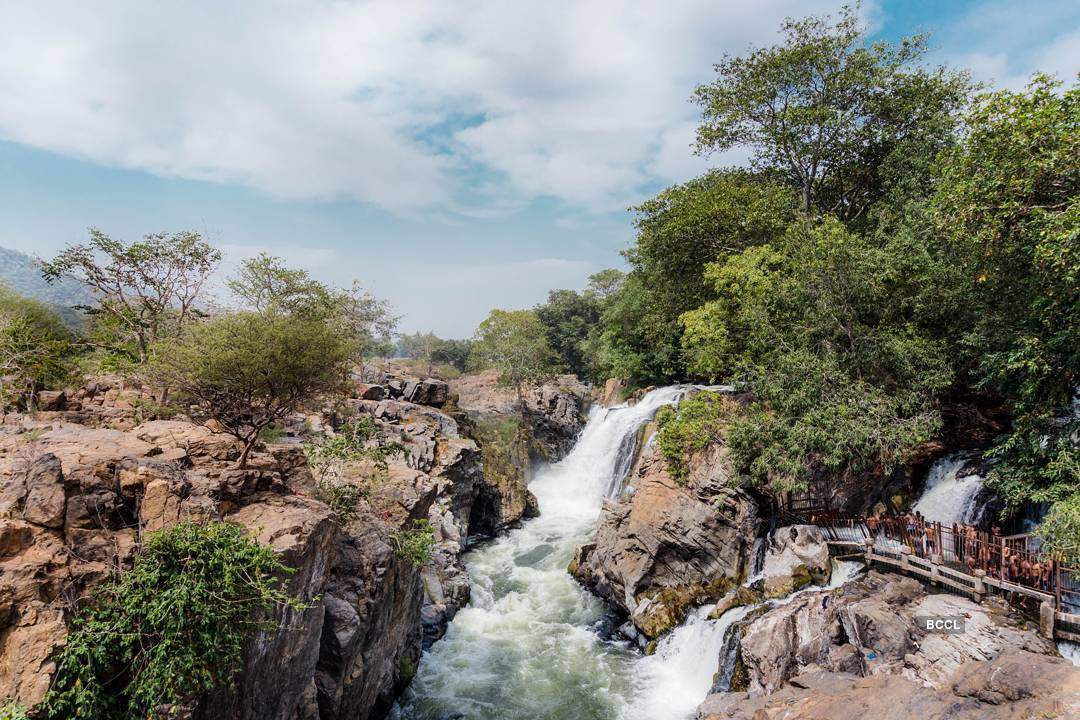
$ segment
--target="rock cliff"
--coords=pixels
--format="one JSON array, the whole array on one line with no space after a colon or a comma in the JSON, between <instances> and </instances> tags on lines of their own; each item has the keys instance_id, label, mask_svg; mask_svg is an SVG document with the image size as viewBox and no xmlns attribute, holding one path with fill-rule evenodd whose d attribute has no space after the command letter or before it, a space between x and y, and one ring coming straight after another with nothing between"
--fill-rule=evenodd
<instances>
[{"instance_id":1,"label":"rock cliff","mask_svg":"<svg viewBox=\"0 0 1080 720\"><path fill-rule=\"evenodd\" d=\"M513 390L498 385L496 372L488 371L459 377L450 382L450 391L455 397L453 408L447 407L461 425L463 432L481 445L485 482L470 523L473 533L493 535L540 511L527 487L533 469L538 463L558 461L571 450L586 420L588 389L572 375L563 376L538 388L527 396L523 421Z\"/></svg>"},{"instance_id":2,"label":"rock cliff","mask_svg":"<svg viewBox=\"0 0 1080 720\"><path fill-rule=\"evenodd\" d=\"M144 534L183 520L230 521L246 526L293 570L288 589L309 605L303 612L284 611L277 630L250 638L235 688L206 695L183 713L196 720L224 717L255 720L351 720L383 717L416 669L422 648L441 636L453 614L469 600L469 580L461 558L471 534L497 531L529 512L527 488L485 475L487 453L461 430L451 411L474 431L473 415L446 405L449 387L440 381L407 382L384 393L360 386L356 398L337 401L324 411L289 419L284 428L286 442L260 447L242 471L234 465L240 449L232 439L181 419L142 421L155 408L152 394L108 379L42 399L45 410L32 416L8 415L0 423L0 695L33 707L46 694L54 671L53 656L66 640L71 601L89 593L97 582L129 564ZM355 517L342 521L323 503L299 442L311 432L328 432L359 415L373 418L382 437L406 448L373 483L367 466L348 467L342 480L364 486ZM582 396L553 387L538 390L530 404L530 417L551 432L541 443L554 454L571 442L582 422ZM418 521L429 521L435 542L431 559L419 568L395 550L393 537ZM480 420L498 424L505 405L473 406ZM525 458L509 456L506 473L519 472Z\"/></svg>"},{"instance_id":3,"label":"rock cliff","mask_svg":"<svg viewBox=\"0 0 1080 720\"><path fill-rule=\"evenodd\" d=\"M628 617L639 632L652 639L680 623L691 607L716 599L743 581L750 571L751 551L760 526L757 503L751 495L730 483L731 472L723 445L713 445L693 458L685 482L676 481L663 458L652 446L646 449L627 480L628 486L621 500L604 502L594 542L579 548L570 570L581 582Z\"/></svg>"}]
</instances>

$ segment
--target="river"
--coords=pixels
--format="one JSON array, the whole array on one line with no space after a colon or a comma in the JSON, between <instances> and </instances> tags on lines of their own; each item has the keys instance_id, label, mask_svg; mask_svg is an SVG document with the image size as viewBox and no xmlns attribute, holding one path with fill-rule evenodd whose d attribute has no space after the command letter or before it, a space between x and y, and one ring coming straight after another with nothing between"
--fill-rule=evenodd
<instances>
[{"instance_id":1,"label":"river","mask_svg":"<svg viewBox=\"0 0 1080 720\"><path fill-rule=\"evenodd\" d=\"M467 554L466 561L472 584L472 601L456 615L445 636L423 656L417 675L392 717L398 720L678 720L690 718L711 687L727 627L747 611L741 607L716 620L707 620L708 607L699 609L683 625L662 638L654 655L646 657L612 631L613 619L603 603L582 588L566 571L576 547L592 537L605 493L618 486L633 444L627 440L664 405L676 402L685 389L670 387L651 391L635 405L594 410L574 449L562 462L541 469L530 485L540 504L541 516ZM832 584L840 584L859 570L857 563L843 563Z\"/></svg>"}]
</instances>

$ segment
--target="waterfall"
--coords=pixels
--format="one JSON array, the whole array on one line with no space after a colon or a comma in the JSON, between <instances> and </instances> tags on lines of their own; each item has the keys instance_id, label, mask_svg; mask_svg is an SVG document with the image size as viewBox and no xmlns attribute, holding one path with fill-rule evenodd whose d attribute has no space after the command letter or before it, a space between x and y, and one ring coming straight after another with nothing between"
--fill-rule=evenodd
<instances>
[{"instance_id":1,"label":"waterfall","mask_svg":"<svg viewBox=\"0 0 1080 720\"><path fill-rule=\"evenodd\" d=\"M628 710L622 717L626 720L652 720L662 718L689 718L716 682L730 682L730 668L726 667L728 660L734 665L735 640L727 640L733 626L762 604L772 607L788 604L801 594L824 589L819 586L809 586L791 595L756 605L732 608L717 619L707 618L714 606L707 606L695 609L683 624L661 638L654 654L641 660L635 669L636 692ZM854 579L865 569L861 562L834 562L832 577L826 588L836 588ZM720 666L719 658L724 658L724 668ZM726 658L725 651L730 652L731 658Z\"/></svg>"},{"instance_id":2,"label":"waterfall","mask_svg":"<svg viewBox=\"0 0 1080 720\"><path fill-rule=\"evenodd\" d=\"M472 600L456 616L443 639L424 654L417 675L391 716L397 720L536 720L578 720L582 718L621 720L687 720L712 687L728 630L753 609L736 607L715 621L708 618L711 607L693 609L686 621L659 640L654 655L642 656L634 644L611 634L612 617L601 601L582 588L565 570L577 546L591 539L605 496L623 482L640 428L662 407L676 402L686 389L672 386L650 392L635 405L594 410L573 451L561 462L538 471L530 486L539 501L541 516L465 555L472 584ZM852 578L858 563L840 563L834 571L832 587ZM755 559L765 549L755 545Z\"/></svg>"},{"instance_id":3,"label":"waterfall","mask_svg":"<svg viewBox=\"0 0 1080 720\"><path fill-rule=\"evenodd\" d=\"M983 485L983 477L973 473L964 474L963 470L968 458L962 454L950 454L936 461L928 473L923 493L911 509L920 513L929 520L939 522L950 527L953 523L974 524L979 520L980 510L977 500Z\"/></svg>"},{"instance_id":4,"label":"waterfall","mask_svg":"<svg viewBox=\"0 0 1080 720\"><path fill-rule=\"evenodd\" d=\"M1075 666L1080 667L1080 643L1071 642L1071 641L1062 640L1057 642L1057 648L1061 656L1068 660Z\"/></svg>"},{"instance_id":5,"label":"waterfall","mask_svg":"<svg viewBox=\"0 0 1080 720\"><path fill-rule=\"evenodd\" d=\"M473 720L532 720L536 718L619 718L633 693L634 666L641 657L629 643L606 639L610 619L603 603L579 586L565 571L576 547L591 538L606 492L623 481L639 428L663 406L676 402L685 390L680 386L649 391L637 404L594 410L571 453L559 463L539 469L529 487L538 499L541 516L468 554L465 559L472 583L472 601L456 615L445 636L424 655L417 674L393 717L404 719L463 717ZM676 720L676 715L658 715Z\"/></svg>"}]
</instances>

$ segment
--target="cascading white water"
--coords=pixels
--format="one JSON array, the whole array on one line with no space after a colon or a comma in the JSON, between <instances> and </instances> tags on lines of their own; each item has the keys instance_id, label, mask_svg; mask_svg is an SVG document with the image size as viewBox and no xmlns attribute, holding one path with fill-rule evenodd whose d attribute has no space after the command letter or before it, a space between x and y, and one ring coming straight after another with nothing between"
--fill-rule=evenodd
<instances>
[{"instance_id":1,"label":"cascading white water","mask_svg":"<svg viewBox=\"0 0 1080 720\"><path fill-rule=\"evenodd\" d=\"M1061 656L1070 661L1075 666L1080 667L1080 643L1062 640L1057 642L1057 648Z\"/></svg>"},{"instance_id":2,"label":"cascading white water","mask_svg":"<svg viewBox=\"0 0 1080 720\"><path fill-rule=\"evenodd\" d=\"M977 523L979 510L977 499L983 485L983 477L973 473L961 473L968 458L960 454L951 454L936 461L928 473L923 493L911 509L920 513L929 520L940 522L944 525L950 526L956 523Z\"/></svg>"},{"instance_id":3,"label":"cascading white water","mask_svg":"<svg viewBox=\"0 0 1080 720\"><path fill-rule=\"evenodd\" d=\"M573 451L563 461L541 471L530 485L540 504L541 515L503 537L469 554L466 559L472 582L472 601L457 614L447 633L423 658L417 675L393 717L404 720L686 720L711 689L727 629L751 608L735 608L717 620L708 620L709 607L695 609L684 624L662 638L654 655L644 658L629 643L612 637L609 618L601 602L578 585L565 570L576 547L591 537L605 494L621 484L626 467L628 439L663 406L677 401L684 389L674 387L651 391L637 405L595 410ZM842 563L833 574L836 585L851 577L856 563Z\"/></svg>"},{"instance_id":4,"label":"cascading white water","mask_svg":"<svg viewBox=\"0 0 1080 720\"><path fill-rule=\"evenodd\" d=\"M614 476L625 470L626 440L662 406L676 402L684 390L675 386L651 391L635 405L595 410L572 452L563 461L541 470L529 486L539 501L541 516L470 554L466 560L472 583L472 601L456 615L445 637L424 656L418 673L395 715L400 718L495 720L618 718L623 712L634 689L631 680L637 655L626 643L605 640L598 631L607 617L602 603L578 585L565 570L577 546L591 537L606 491L621 479Z\"/></svg>"},{"instance_id":5,"label":"cascading white water","mask_svg":"<svg viewBox=\"0 0 1080 720\"><path fill-rule=\"evenodd\" d=\"M707 617L715 605L695 609L683 624L661 638L653 655L641 659L636 666L634 675L636 690L623 717L627 720L653 720L659 718L689 718L712 687L728 629L754 609L757 605L734 608L712 621ZM865 568L858 562L835 562L829 588L836 588L852 580ZM803 593L823 589L815 585L783 598L767 602L771 607L787 604Z\"/></svg>"}]
</instances>

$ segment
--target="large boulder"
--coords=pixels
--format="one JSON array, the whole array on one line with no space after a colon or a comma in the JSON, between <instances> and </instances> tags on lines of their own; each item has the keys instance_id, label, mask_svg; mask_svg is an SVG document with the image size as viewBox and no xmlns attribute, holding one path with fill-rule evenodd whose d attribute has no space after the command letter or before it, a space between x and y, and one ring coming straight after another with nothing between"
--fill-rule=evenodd
<instances>
[{"instance_id":1,"label":"large boulder","mask_svg":"<svg viewBox=\"0 0 1080 720\"><path fill-rule=\"evenodd\" d=\"M570 571L584 584L630 618L637 630L652 639L681 622L691 607L717 599L742 582L748 574L749 555L760 524L755 499L729 482L731 472L724 447L715 445L693 460L685 483L674 479L664 459L653 447L646 452L629 482L636 489L623 500L604 503L594 543L580 549Z\"/></svg>"},{"instance_id":2,"label":"large boulder","mask_svg":"<svg viewBox=\"0 0 1080 720\"><path fill-rule=\"evenodd\" d=\"M812 525L795 525L778 529L770 535L763 568L764 593L767 598L784 597L812 583L827 584L831 575L831 563L827 544L820 529Z\"/></svg>"},{"instance_id":3,"label":"large boulder","mask_svg":"<svg viewBox=\"0 0 1080 720\"><path fill-rule=\"evenodd\" d=\"M992 659L1009 649L1056 657L1054 645L991 606L980 605L962 597L945 594L930 594L914 579L872 572L838 590L807 592L748 621L743 627L738 656L747 676L746 691L752 696L768 695L777 691L797 675L817 669L861 675L896 674L920 686L938 689L946 688L957 671L968 663ZM964 617L966 626L963 634L932 634L919 627L915 618L923 616Z\"/></svg>"},{"instance_id":4,"label":"large boulder","mask_svg":"<svg viewBox=\"0 0 1080 720\"><path fill-rule=\"evenodd\" d=\"M970 661L956 673L951 684L938 688L928 688L901 675L879 674L868 676L812 669L791 679L790 683L772 694L754 696L745 692L711 694L698 709L697 720L864 720L871 718L886 720L925 720L932 718L955 720L1023 720L1039 718L1080 718L1080 670L1061 659L1019 650L1007 650L993 659Z\"/></svg>"}]
</instances>

